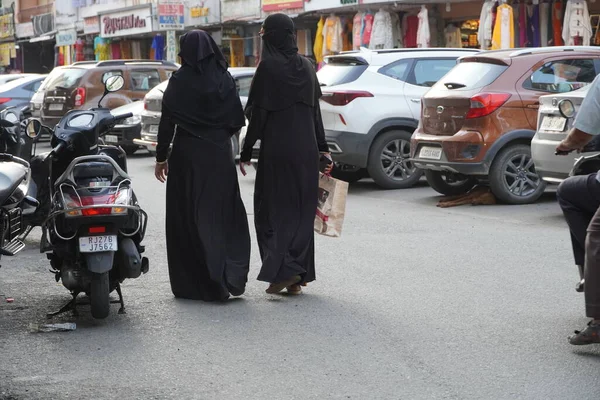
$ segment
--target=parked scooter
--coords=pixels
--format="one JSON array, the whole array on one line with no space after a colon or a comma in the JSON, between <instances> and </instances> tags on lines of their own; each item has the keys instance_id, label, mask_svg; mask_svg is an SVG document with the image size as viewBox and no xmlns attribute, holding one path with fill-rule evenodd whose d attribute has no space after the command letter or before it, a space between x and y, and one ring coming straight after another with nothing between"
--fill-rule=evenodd
<instances>
[{"instance_id":1,"label":"parked scooter","mask_svg":"<svg viewBox=\"0 0 600 400\"><path fill-rule=\"evenodd\" d=\"M147 215L140 207L131 186L131 180L127 173L126 154L120 147L99 145L100 136L107 133L117 122L129 118L131 114L113 116L109 109L100 107L102 100L108 93L120 90L124 83L123 76L113 76L106 80L104 95L99 103L99 107L89 110L72 110L62 118L53 131L41 124L38 120L32 119L27 127L29 133L37 137L50 132L52 151L32 158L32 173L39 189L40 209L46 213L41 224L43 233L40 248L41 252L46 252L57 281L61 280L63 285L72 293L72 300L58 311L47 315L51 317L70 310L76 313L77 296L84 291L89 297L92 317L100 319L107 317L110 311L110 292L117 290L121 307L118 313L125 313L125 308L120 285L126 278L137 278L149 269L148 259L140 255L145 251L141 243L146 231Z\"/></svg>"},{"instance_id":2,"label":"parked scooter","mask_svg":"<svg viewBox=\"0 0 600 400\"><path fill-rule=\"evenodd\" d=\"M21 238L26 226L23 221L24 215L32 214L39 204L35 198L30 195L31 177L30 165L26 160L20 157L21 149L31 141L28 137L23 137L19 118L13 109L5 109L0 114L0 256L14 256L26 246Z\"/></svg>"}]
</instances>

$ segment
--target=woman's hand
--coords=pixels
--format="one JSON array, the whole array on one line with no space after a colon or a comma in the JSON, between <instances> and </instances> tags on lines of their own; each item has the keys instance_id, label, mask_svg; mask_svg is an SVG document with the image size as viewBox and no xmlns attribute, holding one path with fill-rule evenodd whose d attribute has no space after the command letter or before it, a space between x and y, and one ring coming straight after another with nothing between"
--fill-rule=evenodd
<instances>
[{"instance_id":1,"label":"woman's hand","mask_svg":"<svg viewBox=\"0 0 600 400\"><path fill-rule=\"evenodd\" d=\"M156 163L155 168L155 176L162 184L166 181L168 173L168 162L165 162L161 163Z\"/></svg>"},{"instance_id":2,"label":"woman's hand","mask_svg":"<svg viewBox=\"0 0 600 400\"><path fill-rule=\"evenodd\" d=\"M253 164L250 162L244 162L240 161L239 164L240 170L243 176L246 176L247 174L245 167L247 166L251 166Z\"/></svg>"},{"instance_id":3,"label":"woman's hand","mask_svg":"<svg viewBox=\"0 0 600 400\"><path fill-rule=\"evenodd\" d=\"M331 161L325 168L323 172L324 174L329 175L331 172L334 166L334 164L330 153L322 153L323 157L324 156Z\"/></svg>"}]
</instances>

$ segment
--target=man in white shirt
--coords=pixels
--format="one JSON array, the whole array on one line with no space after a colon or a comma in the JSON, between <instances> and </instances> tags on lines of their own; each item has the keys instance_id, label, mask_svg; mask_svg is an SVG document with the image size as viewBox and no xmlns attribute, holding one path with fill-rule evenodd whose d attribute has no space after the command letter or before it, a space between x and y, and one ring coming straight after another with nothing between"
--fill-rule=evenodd
<instances>
[{"instance_id":1,"label":"man in white shirt","mask_svg":"<svg viewBox=\"0 0 600 400\"><path fill-rule=\"evenodd\" d=\"M586 315L592 319L583 331L575 331L575 334L569 337L569 342L573 345L584 345L596 343L600 343L600 171L586 176L577 176L569 178L560 185L557 192L557 197L570 229L575 261L579 268L582 280L578 286L579 291L583 290L585 294ZM594 136L600 135L600 74L594 80L577 114L574 125L569 134L559 145L556 150L558 154L567 154L576 150L580 150L594 139Z\"/></svg>"}]
</instances>

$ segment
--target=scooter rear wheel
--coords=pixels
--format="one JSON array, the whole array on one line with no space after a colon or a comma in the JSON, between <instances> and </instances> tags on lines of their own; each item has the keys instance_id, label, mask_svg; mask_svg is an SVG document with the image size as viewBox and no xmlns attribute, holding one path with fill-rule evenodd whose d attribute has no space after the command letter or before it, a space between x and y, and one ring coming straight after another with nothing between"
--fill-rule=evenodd
<instances>
[{"instance_id":1,"label":"scooter rear wheel","mask_svg":"<svg viewBox=\"0 0 600 400\"><path fill-rule=\"evenodd\" d=\"M98 319L104 319L109 315L110 309L109 286L109 272L98 274L92 274L92 277L90 291L90 300L92 317Z\"/></svg>"}]
</instances>

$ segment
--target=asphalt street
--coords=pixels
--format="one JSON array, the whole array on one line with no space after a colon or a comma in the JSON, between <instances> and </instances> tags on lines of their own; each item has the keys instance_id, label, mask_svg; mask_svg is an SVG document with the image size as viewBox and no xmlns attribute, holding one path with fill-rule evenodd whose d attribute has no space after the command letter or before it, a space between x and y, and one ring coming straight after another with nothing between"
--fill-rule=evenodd
<instances>
[{"instance_id":1,"label":"asphalt street","mask_svg":"<svg viewBox=\"0 0 600 400\"><path fill-rule=\"evenodd\" d=\"M175 299L171 294L167 272L164 231L165 187L153 178L153 159L142 152L128 161L138 199L151 217L145 242L150 263L150 273L122 285L128 314L118 316L115 304L107 320L93 321L86 306L80 307L80 316L65 315L52 322L77 322L75 332L29 333L29 323L46 323L45 313L60 308L70 296L48 271L49 263L38 249L40 230L34 231L27 242L28 248L15 258L3 258L0 279L0 399L479 399L598 399L600 395L600 346L574 348L567 343L567 336L586 324L582 295L573 290L578 276L572 261L568 232L553 193L548 193L538 204L526 206L466 206L448 209L437 208L438 195L424 184L411 190L383 191L367 180L351 186L343 235L340 239L317 237L317 281L309 285L302 296L267 295L266 284L255 280L260 266L258 252L254 242L250 280L245 296L222 305ZM253 168L248 176L240 178L243 197L252 223Z\"/></svg>"}]
</instances>

